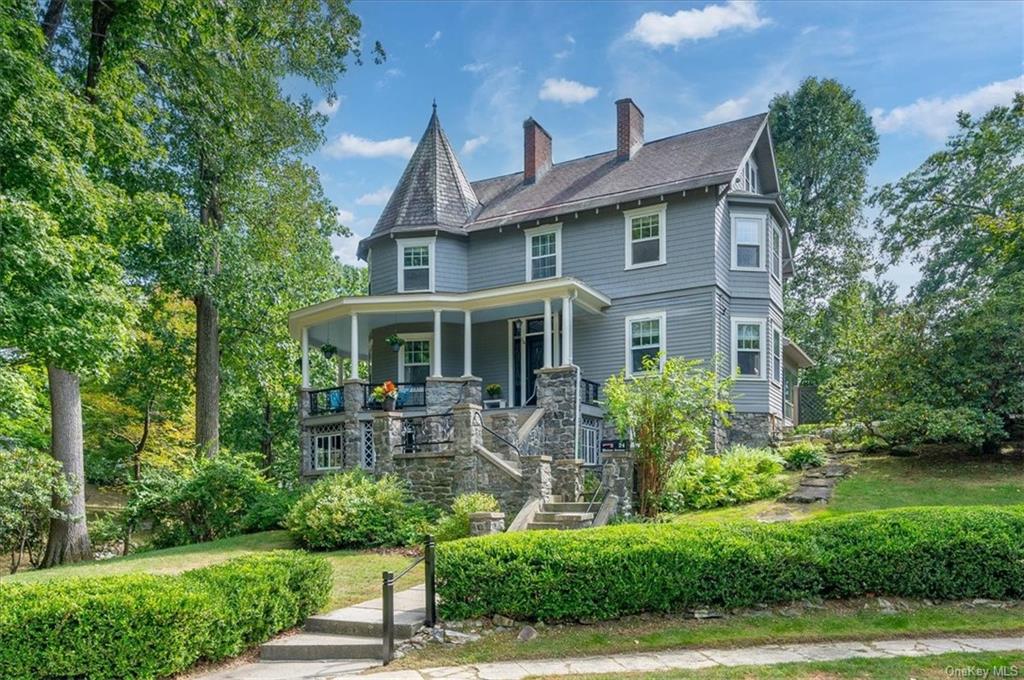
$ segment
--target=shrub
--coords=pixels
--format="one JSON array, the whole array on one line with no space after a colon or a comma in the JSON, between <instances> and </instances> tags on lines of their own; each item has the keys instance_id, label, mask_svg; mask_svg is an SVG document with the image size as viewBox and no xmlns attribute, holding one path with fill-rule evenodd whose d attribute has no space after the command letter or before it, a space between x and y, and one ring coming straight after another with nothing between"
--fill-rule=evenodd
<instances>
[{"instance_id":1,"label":"shrub","mask_svg":"<svg viewBox=\"0 0 1024 680\"><path fill-rule=\"evenodd\" d=\"M61 513L52 509L52 497L67 498L70 492L66 479L61 473L61 465L44 452L32 449L18 448L8 450L0 446L0 552L10 555L9 571L14 574L20 566L23 558L26 554L31 564L36 567L41 560L51 517L60 517Z\"/></svg>"},{"instance_id":2,"label":"shrub","mask_svg":"<svg viewBox=\"0 0 1024 680\"><path fill-rule=\"evenodd\" d=\"M213 540L247 532L269 529L280 525L293 499L291 493L276 488L263 477L253 464L244 458L225 454L212 459L200 458L184 473L150 469L141 481L132 486L127 507L123 514L123 523L131 527L150 523L154 529L152 542L155 547L166 547Z\"/></svg>"},{"instance_id":3,"label":"shrub","mask_svg":"<svg viewBox=\"0 0 1024 680\"><path fill-rule=\"evenodd\" d=\"M412 502L404 485L394 476L385 476L376 481L361 471L352 471L328 476L316 482L303 497L295 503L288 515L286 523L289 530L304 546L316 549L332 549L350 547L366 547L407 545L418 541L427 530L431 513L423 505Z\"/></svg>"},{"instance_id":4,"label":"shrub","mask_svg":"<svg viewBox=\"0 0 1024 680\"><path fill-rule=\"evenodd\" d=\"M696 509L704 509L741 503L776 496L785 489L778 476L784 468L781 459L769 449L760 449L741 446L735 446L718 456L696 453L676 463L671 470L662 502L663 509L673 512Z\"/></svg>"},{"instance_id":5,"label":"shrub","mask_svg":"<svg viewBox=\"0 0 1024 680\"><path fill-rule=\"evenodd\" d=\"M96 578L71 578L34 584L0 585L0 677L13 679L49 677L128 678L155 678L180 672L200 659L217 660L239 652L297 624L326 604L332 581L331 567L323 558L302 553L282 551L244 557L172 577L138 574Z\"/></svg>"},{"instance_id":6,"label":"shrub","mask_svg":"<svg viewBox=\"0 0 1024 680\"><path fill-rule=\"evenodd\" d=\"M917 508L878 511L797 522L765 525L749 522L721 525L666 524L624 525L574 532L517 532L443 544L438 549L438 589L441 615L448 620L501 614L516 619L566 620L611 618L644 611L661 612L708 606L730 608L816 597L839 598L869 594L940 599L980 598L1013 599L1024 597L1024 506L1007 507Z\"/></svg>"},{"instance_id":7,"label":"shrub","mask_svg":"<svg viewBox=\"0 0 1024 680\"><path fill-rule=\"evenodd\" d=\"M784 447L780 451L781 455L789 469L802 470L823 465L826 459L824 445L814 442L801 441Z\"/></svg>"},{"instance_id":8,"label":"shrub","mask_svg":"<svg viewBox=\"0 0 1024 680\"><path fill-rule=\"evenodd\" d=\"M469 514L476 512L494 512L499 510L498 502L492 495L480 493L459 495L453 502L451 513L443 515L438 522L434 532L437 541L448 541L468 537L470 533L470 523Z\"/></svg>"}]
</instances>

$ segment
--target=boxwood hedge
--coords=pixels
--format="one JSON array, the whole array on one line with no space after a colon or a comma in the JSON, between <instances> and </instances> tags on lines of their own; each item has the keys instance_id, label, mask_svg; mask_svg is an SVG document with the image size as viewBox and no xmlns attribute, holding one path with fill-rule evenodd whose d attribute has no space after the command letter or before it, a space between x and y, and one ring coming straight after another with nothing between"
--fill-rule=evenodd
<instances>
[{"instance_id":1,"label":"boxwood hedge","mask_svg":"<svg viewBox=\"0 0 1024 680\"><path fill-rule=\"evenodd\" d=\"M157 678L184 670L200 659L215 660L234 655L284 629L294 626L326 604L332 581L331 567L324 558L303 553L282 551L238 558L222 564L190 571L176 577L139 574L93 578L76 578L33 584L0 584L0 677L13 679L62 677L115 678Z\"/></svg>"},{"instance_id":2,"label":"boxwood hedge","mask_svg":"<svg viewBox=\"0 0 1024 680\"><path fill-rule=\"evenodd\" d=\"M687 525L623 525L571 532L544 531L504 534L438 545L438 585L442 617L454 619L500 614L519 619L568 620L613 618L627 613L662 612L706 606L730 608L813 597L838 598L875 594L942 599L973 598L1019 598L1024 596L1024 506L897 509L783 524Z\"/></svg>"}]
</instances>

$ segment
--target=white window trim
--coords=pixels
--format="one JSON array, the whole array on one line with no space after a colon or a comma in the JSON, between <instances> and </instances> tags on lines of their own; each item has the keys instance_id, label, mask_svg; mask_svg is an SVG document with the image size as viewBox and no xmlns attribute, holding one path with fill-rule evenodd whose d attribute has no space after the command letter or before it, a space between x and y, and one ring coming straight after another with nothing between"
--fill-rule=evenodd
<instances>
[{"instance_id":1,"label":"white window trim","mask_svg":"<svg viewBox=\"0 0 1024 680\"><path fill-rule=\"evenodd\" d=\"M766 212L732 211L730 216L731 222L731 269L735 271L765 271L767 266L766 229ZM745 267L737 265L737 219L751 219L756 220L761 224L758 231L760 254L758 267Z\"/></svg>"},{"instance_id":2,"label":"white window trim","mask_svg":"<svg viewBox=\"0 0 1024 680\"><path fill-rule=\"evenodd\" d=\"M784 370L784 366L782 346L783 342L782 337L782 330L776 322L771 321L769 330L771 339L771 350L772 354L771 369L771 382L776 385L782 385L782 374ZM778 366L779 370L777 376L775 370L776 362L776 357L778 360ZM775 341L775 333L778 333L778 343L777 348Z\"/></svg>"},{"instance_id":3,"label":"white window trim","mask_svg":"<svg viewBox=\"0 0 1024 680\"><path fill-rule=\"evenodd\" d=\"M327 456L329 462L333 450L330 445L331 439L336 436L341 437L345 436L343 432L320 433L313 434L311 443L312 453L312 469L315 471L327 471L338 470L343 467L343 459L339 465L333 465L319 466L319 452L317 446L317 441L321 438L326 438L328 443ZM344 444L342 444L342 448L338 450L342 459L344 455Z\"/></svg>"},{"instance_id":4,"label":"white window trim","mask_svg":"<svg viewBox=\"0 0 1024 680\"><path fill-rule=\"evenodd\" d=\"M752 155L747 161L744 167L746 190L752 193L760 193L760 188L759 167Z\"/></svg>"},{"instance_id":5,"label":"white window trim","mask_svg":"<svg viewBox=\"0 0 1024 680\"><path fill-rule=\"evenodd\" d=\"M771 269L772 275L776 280L781 282L782 262L782 232L778 225L772 219L771 228L772 239L769 245L770 253L772 260ZM775 238L778 237L778 252L776 257L775 248Z\"/></svg>"},{"instance_id":6,"label":"white window trim","mask_svg":"<svg viewBox=\"0 0 1024 680\"><path fill-rule=\"evenodd\" d=\"M667 263L666 250L666 202L655 205L624 211L625 263L625 270L638 269L663 265ZM635 264L632 261L632 219L651 215L656 213L659 217L659 260Z\"/></svg>"},{"instance_id":7,"label":"white window trim","mask_svg":"<svg viewBox=\"0 0 1024 680\"><path fill-rule=\"evenodd\" d=\"M425 332L421 333L410 333L398 334L403 341L427 341L429 344L429 350L430 354L427 364L428 368L432 367L434 347L433 346L433 332ZM403 383L407 382L405 374L406 365L405 358L404 343L398 353L398 382Z\"/></svg>"},{"instance_id":8,"label":"white window trim","mask_svg":"<svg viewBox=\"0 0 1024 680\"><path fill-rule=\"evenodd\" d=\"M667 316L665 311L656 311L626 316L624 324L624 366L627 377L644 376L644 372L633 372L631 366L632 356L632 348L631 344L632 336L631 327L633 322L657 319L659 323L659 342L661 355L660 360L659 370L663 370L667 353L667 339L666 324Z\"/></svg>"},{"instance_id":9,"label":"white window trim","mask_svg":"<svg viewBox=\"0 0 1024 680\"><path fill-rule=\"evenodd\" d=\"M766 327L768 322L766 318L744 317L731 317L731 348L732 372L736 380L753 381L766 381L768 377L766 371L766 360L768 349L766 342ZM759 326L760 364L758 376L748 376L739 374L738 355L738 328L740 324L747 325L757 324Z\"/></svg>"},{"instance_id":10,"label":"white window trim","mask_svg":"<svg viewBox=\"0 0 1024 680\"><path fill-rule=\"evenodd\" d=\"M523 230L525 237L525 259L526 266L525 279L527 282L535 280L544 280L562 277L562 223L555 223ZM532 237L539 236L549 233L555 233L555 245L556 271L554 277L546 277L539 279L532 278Z\"/></svg>"},{"instance_id":11,"label":"white window trim","mask_svg":"<svg viewBox=\"0 0 1024 680\"><path fill-rule=\"evenodd\" d=\"M397 271L398 293L413 292L419 293L428 292L435 293L436 249L436 236L429 237L402 239L396 239L397 259ZM404 248L417 246L428 246L429 272L428 286L427 290L406 291L404 276L405 271L404 262Z\"/></svg>"}]
</instances>

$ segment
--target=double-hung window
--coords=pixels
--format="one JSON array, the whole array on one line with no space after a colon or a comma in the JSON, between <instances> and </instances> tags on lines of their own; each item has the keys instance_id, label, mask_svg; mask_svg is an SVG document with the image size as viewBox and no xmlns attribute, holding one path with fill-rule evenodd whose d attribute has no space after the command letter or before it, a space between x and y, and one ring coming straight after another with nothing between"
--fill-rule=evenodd
<instances>
[{"instance_id":1,"label":"double-hung window","mask_svg":"<svg viewBox=\"0 0 1024 680\"><path fill-rule=\"evenodd\" d=\"M526 280L530 281L561 276L561 225L557 224L525 230L526 238Z\"/></svg>"},{"instance_id":2,"label":"double-hung window","mask_svg":"<svg viewBox=\"0 0 1024 680\"><path fill-rule=\"evenodd\" d=\"M780 228L773 222L771 228L771 271L776 280L781 281L782 273L782 238Z\"/></svg>"},{"instance_id":3,"label":"double-hung window","mask_svg":"<svg viewBox=\"0 0 1024 680\"><path fill-rule=\"evenodd\" d=\"M315 434L312 439L312 467L316 470L330 470L342 468L343 463L343 451L342 435L338 433L330 433L328 434Z\"/></svg>"},{"instance_id":4,"label":"double-hung window","mask_svg":"<svg viewBox=\"0 0 1024 680\"><path fill-rule=\"evenodd\" d=\"M657 359L659 371L664 365L666 345L666 316L664 312L646 314L626 317L625 322L626 352L626 366L628 375L637 375L646 372L645 359Z\"/></svg>"},{"instance_id":5,"label":"double-hung window","mask_svg":"<svg viewBox=\"0 0 1024 680\"><path fill-rule=\"evenodd\" d=\"M399 368L400 382L409 383L423 383L430 374L431 364L431 341L428 333L402 336L405 343L401 346Z\"/></svg>"},{"instance_id":6,"label":"double-hung window","mask_svg":"<svg viewBox=\"0 0 1024 680\"><path fill-rule=\"evenodd\" d=\"M734 211L732 215L732 269L739 270L764 271L765 267L764 245L766 226L766 215L762 213L749 213Z\"/></svg>"},{"instance_id":7,"label":"double-hung window","mask_svg":"<svg viewBox=\"0 0 1024 680\"><path fill-rule=\"evenodd\" d=\"M625 222L625 269L632 269L658 265L666 263L665 242L665 228L666 208L665 203L624 212Z\"/></svg>"},{"instance_id":8,"label":"double-hung window","mask_svg":"<svg viewBox=\"0 0 1024 680\"><path fill-rule=\"evenodd\" d=\"M744 167L744 188L751 193L760 193L760 187L758 170L758 166L754 158L749 158Z\"/></svg>"},{"instance_id":9,"label":"double-hung window","mask_svg":"<svg viewBox=\"0 0 1024 680\"><path fill-rule=\"evenodd\" d=\"M733 367L738 379L756 379L761 380L765 378L765 321L761 319L733 318L732 323L733 353Z\"/></svg>"},{"instance_id":10,"label":"double-hung window","mask_svg":"<svg viewBox=\"0 0 1024 680\"><path fill-rule=\"evenodd\" d=\"M427 238L405 239L396 239L398 254L398 292L433 292L435 277L435 237Z\"/></svg>"}]
</instances>

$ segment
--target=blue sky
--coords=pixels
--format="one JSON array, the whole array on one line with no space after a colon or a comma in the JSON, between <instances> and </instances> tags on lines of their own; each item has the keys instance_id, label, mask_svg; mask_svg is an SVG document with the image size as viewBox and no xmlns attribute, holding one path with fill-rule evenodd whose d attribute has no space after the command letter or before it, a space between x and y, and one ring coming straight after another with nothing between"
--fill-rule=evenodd
<instances>
[{"instance_id":1,"label":"blue sky","mask_svg":"<svg viewBox=\"0 0 1024 680\"><path fill-rule=\"evenodd\" d=\"M631 96L645 113L646 139L653 139L766 110L773 93L794 89L805 76L832 77L851 87L874 117L881 136L881 153L870 178L875 184L900 177L941 146L959 108L979 112L1011 99L1013 89L1024 89L1024 2L885 2L881 3L737 2L720 1L707 3L586 2L504 3L353 2L354 11L363 19L364 41L381 40L389 57L384 65L353 66L337 84L339 99L331 106L318 92L290 82L290 92L309 94L329 116L326 145L309 159L321 173L326 192L356 236L335 242L340 259L353 263L357 239L369 233L429 119L431 99L436 98L441 121L471 180L521 170L522 121L532 114L552 135L555 162L614 148L614 100ZM914 267L904 264L888 275L905 290L915 279Z\"/></svg>"}]
</instances>

